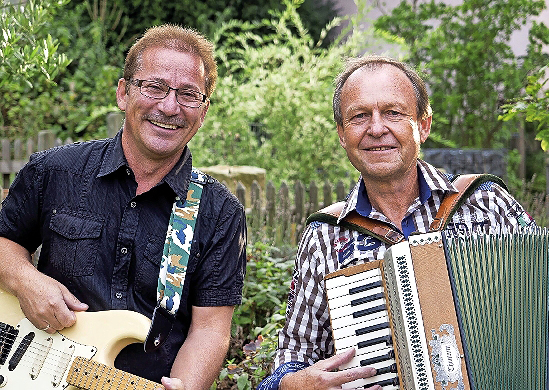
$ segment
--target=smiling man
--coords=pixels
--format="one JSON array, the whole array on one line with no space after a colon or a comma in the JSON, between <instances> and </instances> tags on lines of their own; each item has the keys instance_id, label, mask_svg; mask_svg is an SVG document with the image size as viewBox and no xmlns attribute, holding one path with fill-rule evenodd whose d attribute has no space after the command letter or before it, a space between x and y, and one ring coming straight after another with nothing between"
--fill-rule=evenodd
<instances>
[{"instance_id":1,"label":"smiling man","mask_svg":"<svg viewBox=\"0 0 549 390\"><path fill-rule=\"evenodd\" d=\"M258 390L275 390L339 389L344 384L362 378L371 378L371 390L382 388L376 383L376 369L367 366L337 372L339 366L351 360L355 354L354 349L335 355L325 290L324 278L327 274L346 267L382 259L389 244L374 235L356 231L340 222L353 211L372 221L388 225L404 238L415 232L427 233L444 196L458 192L449 177L419 158L420 146L429 137L431 126L431 110L425 85L416 72L405 64L386 57L368 56L348 60L344 70L337 79L333 102L334 117L341 145L345 150L350 161L361 175L356 185L347 198L336 223L314 221L307 226L299 245L288 301L285 326L280 332L274 372L259 385ZM446 229L481 229L487 232L498 225L513 228L534 223L518 202L499 185L493 182L486 182L468 197L452 218Z\"/></svg>"},{"instance_id":2,"label":"smiling man","mask_svg":"<svg viewBox=\"0 0 549 390\"><path fill-rule=\"evenodd\" d=\"M214 179L193 169L191 154L187 144L203 124L215 86L217 71L212 44L196 31L171 25L150 28L130 49L116 93L118 105L126 117L123 127L114 138L62 146L35 154L17 176L0 211L0 286L18 298L22 311L35 327L50 333L72 326L76 320L75 311L132 310L154 319L150 335L155 336L146 354L143 345L132 344L122 350L114 362L117 368L163 384L166 389L208 389L219 373L229 345L233 306L240 303L245 269L246 226L243 207L229 191ZM171 257L165 246L175 229L171 221L198 208L198 213L194 221L194 238L190 238L188 229L178 233L175 240L188 253L184 262L180 253ZM180 271L160 277L167 260L170 266L177 265ZM42 248L36 269L31 261L31 255L41 244ZM193 201L191 208L176 207L176 199ZM181 288L177 296L163 293L169 288ZM167 296L171 304L160 305Z\"/></svg>"}]
</instances>

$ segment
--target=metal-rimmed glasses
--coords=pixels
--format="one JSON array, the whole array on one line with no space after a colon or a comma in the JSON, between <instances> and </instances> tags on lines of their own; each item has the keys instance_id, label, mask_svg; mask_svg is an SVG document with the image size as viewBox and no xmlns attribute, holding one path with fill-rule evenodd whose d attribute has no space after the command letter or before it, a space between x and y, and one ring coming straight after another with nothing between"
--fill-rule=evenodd
<instances>
[{"instance_id":1,"label":"metal-rimmed glasses","mask_svg":"<svg viewBox=\"0 0 549 390\"><path fill-rule=\"evenodd\" d=\"M204 94L195 90L184 88L173 88L163 82L151 80L131 79L128 82L138 87L141 94L146 97L159 100L167 97L171 90L175 90L176 100L180 105L191 108L198 108L209 98Z\"/></svg>"}]
</instances>

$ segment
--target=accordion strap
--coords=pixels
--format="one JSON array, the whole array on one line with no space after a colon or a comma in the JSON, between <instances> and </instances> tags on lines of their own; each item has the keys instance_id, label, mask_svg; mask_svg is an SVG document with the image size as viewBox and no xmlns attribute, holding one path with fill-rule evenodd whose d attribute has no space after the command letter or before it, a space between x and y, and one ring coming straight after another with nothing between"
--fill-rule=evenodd
<instances>
[{"instance_id":1,"label":"accordion strap","mask_svg":"<svg viewBox=\"0 0 549 390\"><path fill-rule=\"evenodd\" d=\"M337 225L367 234L389 244L395 244L404 240L404 235L385 222L362 216L353 210L337 224L337 221L346 202L342 201L328 206L310 215L307 219L306 223L308 224L314 221L326 222L333 225ZM459 192L446 195L441 204L433 222L430 226L430 231L436 231L444 229L454 213L469 196L482 184L489 181L494 182L506 188L505 184L499 177L489 174L467 174L454 176L452 182Z\"/></svg>"},{"instance_id":2,"label":"accordion strap","mask_svg":"<svg viewBox=\"0 0 549 390\"><path fill-rule=\"evenodd\" d=\"M454 177L452 182L458 191L457 193L447 194L441 203L438 212L430 226L429 232L439 231L444 229L455 212L470 195L482 184L488 181L495 182L505 188L507 187L499 177L489 174L467 174Z\"/></svg>"}]
</instances>

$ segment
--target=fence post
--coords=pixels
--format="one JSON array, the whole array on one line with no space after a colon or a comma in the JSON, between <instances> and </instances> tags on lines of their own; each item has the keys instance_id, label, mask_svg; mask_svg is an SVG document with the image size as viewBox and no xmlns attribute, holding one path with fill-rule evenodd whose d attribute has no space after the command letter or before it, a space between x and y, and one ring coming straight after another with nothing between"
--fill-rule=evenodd
<instances>
[{"instance_id":1,"label":"fence post","mask_svg":"<svg viewBox=\"0 0 549 390\"><path fill-rule=\"evenodd\" d=\"M337 197L336 201L339 201L344 200L345 197L347 192L344 184L343 181L339 180L336 186L336 197Z\"/></svg>"},{"instance_id":2,"label":"fence post","mask_svg":"<svg viewBox=\"0 0 549 390\"><path fill-rule=\"evenodd\" d=\"M282 182L279 191L279 206L277 214L279 218L280 222L277 227L278 227L278 235L277 244L281 244L288 243L290 238L289 225L290 218L291 214L289 204L289 194L288 187L285 182Z\"/></svg>"},{"instance_id":3,"label":"fence post","mask_svg":"<svg viewBox=\"0 0 549 390\"><path fill-rule=\"evenodd\" d=\"M236 186L236 196L244 207L245 210L246 208L246 200L245 196L246 190L242 183L240 182L238 182Z\"/></svg>"},{"instance_id":4,"label":"fence post","mask_svg":"<svg viewBox=\"0 0 549 390\"><path fill-rule=\"evenodd\" d=\"M38 134L37 151L41 151L46 150L55 146L56 138L54 132L50 130L43 130L45 131L40 131Z\"/></svg>"},{"instance_id":5,"label":"fence post","mask_svg":"<svg viewBox=\"0 0 549 390\"><path fill-rule=\"evenodd\" d=\"M114 137L121 127L124 120L125 116L123 112L111 112L106 115L107 127L107 136L110 138Z\"/></svg>"},{"instance_id":6,"label":"fence post","mask_svg":"<svg viewBox=\"0 0 549 390\"><path fill-rule=\"evenodd\" d=\"M274 243L276 239L276 228L275 226L276 222L275 218L276 216L276 201L275 199L276 195L276 191L272 181L269 181L266 186L266 235L270 243Z\"/></svg>"},{"instance_id":7,"label":"fence post","mask_svg":"<svg viewBox=\"0 0 549 390\"><path fill-rule=\"evenodd\" d=\"M301 181L297 180L294 185L294 201L295 207L292 239L291 241L293 245L297 244L303 228L303 222L305 211L305 189Z\"/></svg>"},{"instance_id":8,"label":"fence post","mask_svg":"<svg viewBox=\"0 0 549 390\"><path fill-rule=\"evenodd\" d=\"M309 201L307 211L307 216L319 210L318 193L318 188L315 182L316 181L311 181L309 188Z\"/></svg>"},{"instance_id":9,"label":"fence post","mask_svg":"<svg viewBox=\"0 0 549 390\"><path fill-rule=\"evenodd\" d=\"M252 234L252 240L255 242L261 238L261 232L263 228L261 206L261 189L258 183L254 180L251 186L251 214L250 218Z\"/></svg>"},{"instance_id":10,"label":"fence post","mask_svg":"<svg viewBox=\"0 0 549 390\"><path fill-rule=\"evenodd\" d=\"M332 198L332 188L329 182L327 180L324 184L323 189L323 207L325 207L333 203Z\"/></svg>"},{"instance_id":11,"label":"fence post","mask_svg":"<svg viewBox=\"0 0 549 390\"><path fill-rule=\"evenodd\" d=\"M2 187L5 189L9 188L10 184L10 173L12 170L12 163L11 154L10 141L7 139L2 139L1 146L1 150L2 160L1 162L2 166L0 166L0 171L3 172L2 177Z\"/></svg>"}]
</instances>

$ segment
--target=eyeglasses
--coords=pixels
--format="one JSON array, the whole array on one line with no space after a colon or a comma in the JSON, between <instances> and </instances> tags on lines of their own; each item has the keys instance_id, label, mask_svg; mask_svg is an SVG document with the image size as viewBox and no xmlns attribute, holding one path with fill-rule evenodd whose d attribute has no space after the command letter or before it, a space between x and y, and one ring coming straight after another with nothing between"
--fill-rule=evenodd
<instances>
[{"instance_id":1,"label":"eyeglasses","mask_svg":"<svg viewBox=\"0 0 549 390\"><path fill-rule=\"evenodd\" d=\"M195 90L183 88L173 88L162 82L149 80L131 79L128 81L139 88L141 94L149 98L156 99L163 99L168 96L171 90L175 90L176 100L180 105L191 108L198 108L209 98L204 94Z\"/></svg>"}]
</instances>

